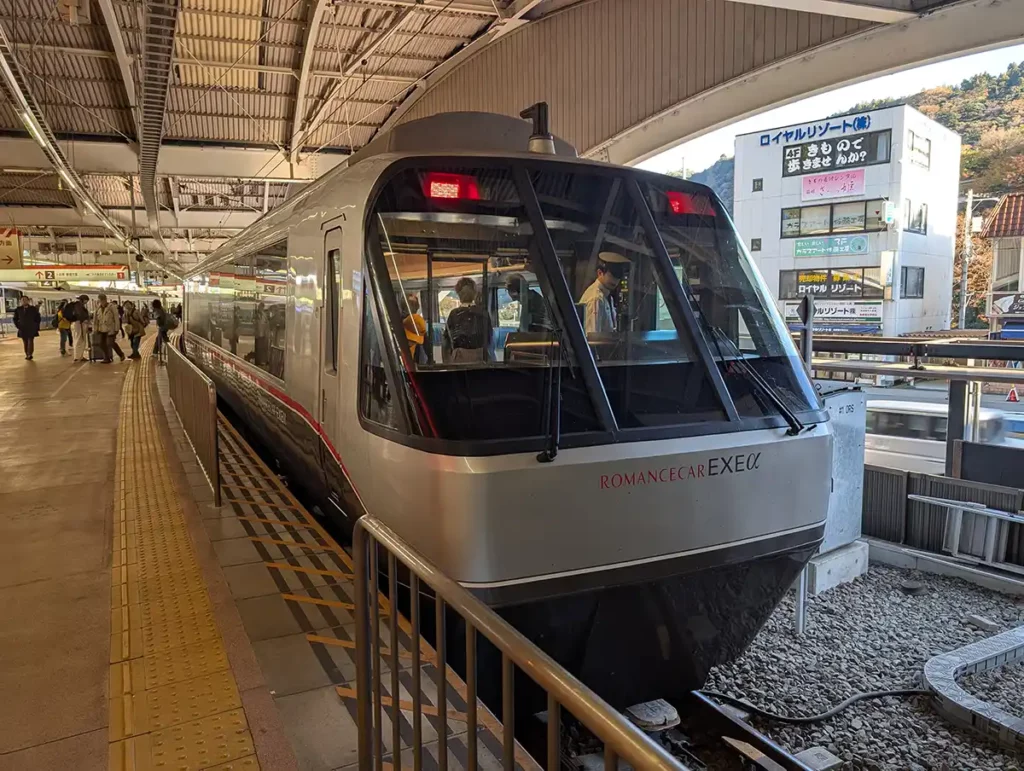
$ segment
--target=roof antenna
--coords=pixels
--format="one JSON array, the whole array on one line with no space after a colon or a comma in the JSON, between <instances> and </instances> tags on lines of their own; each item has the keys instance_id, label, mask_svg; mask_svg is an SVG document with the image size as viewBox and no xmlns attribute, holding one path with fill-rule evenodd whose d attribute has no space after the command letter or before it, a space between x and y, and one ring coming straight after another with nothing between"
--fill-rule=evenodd
<instances>
[{"instance_id":1,"label":"roof antenna","mask_svg":"<svg viewBox=\"0 0 1024 771\"><path fill-rule=\"evenodd\" d=\"M554 155L556 154L553 138L549 131L548 104L542 101L534 104L521 112L520 117L524 119L532 119L533 125L533 132L529 139L528 150L535 153Z\"/></svg>"}]
</instances>

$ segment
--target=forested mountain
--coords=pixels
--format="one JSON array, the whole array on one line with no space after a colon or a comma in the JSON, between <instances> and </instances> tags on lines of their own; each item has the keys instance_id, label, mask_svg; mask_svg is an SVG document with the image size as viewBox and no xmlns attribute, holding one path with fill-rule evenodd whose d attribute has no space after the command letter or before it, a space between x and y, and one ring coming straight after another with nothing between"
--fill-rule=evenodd
<instances>
[{"instance_id":1,"label":"forested mountain","mask_svg":"<svg viewBox=\"0 0 1024 771\"><path fill-rule=\"evenodd\" d=\"M723 156L711 166L703 171L692 174L690 179L695 182L707 185L713 189L722 200L731 215L733 210L734 182L734 158Z\"/></svg>"},{"instance_id":2,"label":"forested mountain","mask_svg":"<svg viewBox=\"0 0 1024 771\"><path fill-rule=\"evenodd\" d=\"M1006 71L998 75L980 74L967 79L958 86L929 89L903 99L871 101L853 106L850 111L863 111L904 103L909 104L941 124L961 135L964 145L961 165L962 179L970 182L976 190L988 193L1001 193L1024 188L1024 63L1010 64Z\"/></svg>"}]
</instances>

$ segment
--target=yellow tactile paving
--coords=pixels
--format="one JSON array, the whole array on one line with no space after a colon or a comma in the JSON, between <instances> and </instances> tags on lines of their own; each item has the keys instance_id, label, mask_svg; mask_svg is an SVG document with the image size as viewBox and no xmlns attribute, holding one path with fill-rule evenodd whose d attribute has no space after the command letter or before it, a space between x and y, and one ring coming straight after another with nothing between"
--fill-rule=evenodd
<instances>
[{"instance_id":1,"label":"yellow tactile paving","mask_svg":"<svg viewBox=\"0 0 1024 771\"><path fill-rule=\"evenodd\" d=\"M147 771L151 769L256 771L259 767L241 701L213 615L212 607L167 460L154 393L153 360L147 357L130 368L125 377L118 431L112 538L109 734L111 771Z\"/></svg>"}]
</instances>

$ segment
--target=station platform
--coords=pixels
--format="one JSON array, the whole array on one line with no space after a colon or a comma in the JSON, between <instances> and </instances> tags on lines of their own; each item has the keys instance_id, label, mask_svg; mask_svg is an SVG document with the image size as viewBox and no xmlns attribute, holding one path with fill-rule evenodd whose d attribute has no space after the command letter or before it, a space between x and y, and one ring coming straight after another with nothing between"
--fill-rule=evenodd
<instances>
[{"instance_id":1,"label":"station platform","mask_svg":"<svg viewBox=\"0 0 1024 771\"><path fill-rule=\"evenodd\" d=\"M45 332L37 341L35 361L25 361L18 342L0 341L0 538L6 552L0 571L0 692L11 696L0 701L0 769L111 769L255 769L328 771L358 768L353 560L222 416L219 426L222 501L219 507L170 402L166 370L151 356L153 333L144 340L142 361L110 364L74 363L59 354L56 336ZM393 768L392 721L398 720L402 765L413 767L409 621L399 615L397 641L389 637L390 606L382 594L378 597L382 662L396 643L403 664L398 695L382 682L383 736L380 768ZM422 640L422 768L439 768L435 652ZM467 766L466 685L447 668L447 768ZM478 702L477 752L479 768L502 768L502 724ZM539 767L518 744L514 764L522 770Z\"/></svg>"}]
</instances>

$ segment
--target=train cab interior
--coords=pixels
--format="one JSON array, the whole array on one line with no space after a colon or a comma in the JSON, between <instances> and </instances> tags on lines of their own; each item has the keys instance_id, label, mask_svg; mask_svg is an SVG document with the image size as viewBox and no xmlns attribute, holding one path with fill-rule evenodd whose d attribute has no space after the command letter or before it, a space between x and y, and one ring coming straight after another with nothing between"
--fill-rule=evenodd
<instances>
[{"instance_id":1,"label":"train cab interior","mask_svg":"<svg viewBox=\"0 0 1024 771\"><path fill-rule=\"evenodd\" d=\"M747 381L743 372L753 367L780 388L794 410L807 410L817 404L783 329L726 217L705 192L660 189L622 175L550 165L517 180L508 168L406 168L395 173L377 195L368 233L369 280L385 291L379 291L381 340L391 335L403 375L411 384L422 427L456 439L544 435L553 398L557 401L562 430L569 435L614 428L627 430L720 422L730 419L721 393L727 389L741 417L779 414ZM374 337L363 362L385 369L387 354ZM369 411L386 417L389 410L380 405ZM603 400L612 420L600 419ZM586 378L587 368L596 368L597 378Z\"/></svg>"}]
</instances>

